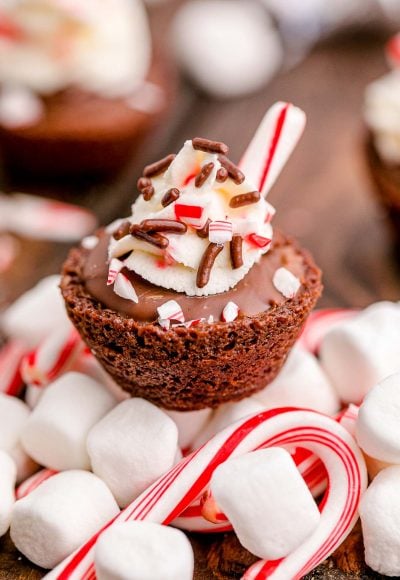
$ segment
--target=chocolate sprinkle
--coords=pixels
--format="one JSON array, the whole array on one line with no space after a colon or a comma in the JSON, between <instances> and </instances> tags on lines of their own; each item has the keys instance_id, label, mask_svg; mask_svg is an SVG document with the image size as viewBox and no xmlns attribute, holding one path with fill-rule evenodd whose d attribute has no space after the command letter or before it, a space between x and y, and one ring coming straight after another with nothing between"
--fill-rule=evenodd
<instances>
[{"instance_id":1,"label":"chocolate sprinkle","mask_svg":"<svg viewBox=\"0 0 400 580\"><path fill-rule=\"evenodd\" d=\"M204 165L198 175L196 176L195 181L195 187L199 188L203 185L208 178L212 171L214 167L214 164L215 163L211 162Z\"/></svg>"},{"instance_id":2,"label":"chocolate sprinkle","mask_svg":"<svg viewBox=\"0 0 400 580\"><path fill-rule=\"evenodd\" d=\"M243 240L241 236L235 233L232 238L230 245L230 255L232 267L234 269L240 268L243 264L242 250Z\"/></svg>"},{"instance_id":3,"label":"chocolate sprinkle","mask_svg":"<svg viewBox=\"0 0 400 580\"><path fill-rule=\"evenodd\" d=\"M223 154L227 154L229 150L228 146L222 142L214 141L203 138L196 137L192 141L192 145L195 150L203 151L209 153Z\"/></svg>"},{"instance_id":4,"label":"chocolate sprinkle","mask_svg":"<svg viewBox=\"0 0 400 580\"><path fill-rule=\"evenodd\" d=\"M217 171L216 177L216 181L220 183L222 183L226 181L228 177L228 172L226 168L222 167Z\"/></svg>"},{"instance_id":5,"label":"chocolate sprinkle","mask_svg":"<svg viewBox=\"0 0 400 580\"><path fill-rule=\"evenodd\" d=\"M178 199L180 195L180 193L179 189L175 188L170 188L164 195L161 200L161 206L166 207Z\"/></svg>"},{"instance_id":6,"label":"chocolate sprinkle","mask_svg":"<svg viewBox=\"0 0 400 580\"><path fill-rule=\"evenodd\" d=\"M118 241L130 233L130 231L131 223L128 221L126 221L122 223L112 235L114 239Z\"/></svg>"},{"instance_id":7,"label":"chocolate sprinkle","mask_svg":"<svg viewBox=\"0 0 400 580\"><path fill-rule=\"evenodd\" d=\"M140 192L143 193L143 190L153 185L150 178L144 177L140 177L137 182L137 187Z\"/></svg>"},{"instance_id":8,"label":"chocolate sprinkle","mask_svg":"<svg viewBox=\"0 0 400 580\"><path fill-rule=\"evenodd\" d=\"M210 243L204 253L201 259L197 273L196 284L198 288L202 288L206 286L209 281L210 276L212 268L217 257L224 247L223 245L219 245L214 243Z\"/></svg>"},{"instance_id":9,"label":"chocolate sprinkle","mask_svg":"<svg viewBox=\"0 0 400 580\"><path fill-rule=\"evenodd\" d=\"M245 206L256 203L260 200L260 192L256 191L249 192L237 195L231 198L229 205L232 208L237 208Z\"/></svg>"},{"instance_id":10,"label":"chocolate sprinkle","mask_svg":"<svg viewBox=\"0 0 400 580\"><path fill-rule=\"evenodd\" d=\"M135 237L161 249L165 249L168 246L169 242L168 238L158 233L151 234L142 230L140 225L132 225L130 228L131 235Z\"/></svg>"},{"instance_id":11,"label":"chocolate sprinkle","mask_svg":"<svg viewBox=\"0 0 400 580\"><path fill-rule=\"evenodd\" d=\"M205 224L202 228L198 229L196 229L196 234L201 238L208 238L209 234L209 226L211 222L212 221L208 218Z\"/></svg>"},{"instance_id":12,"label":"chocolate sprinkle","mask_svg":"<svg viewBox=\"0 0 400 580\"><path fill-rule=\"evenodd\" d=\"M143 177L153 177L159 175L165 171L169 166L175 158L175 154L171 154L152 164L146 166L143 171Z\"/></svg>"},{"instance_id":13,"label":"chocolate sprinkle","mask_svg":"<svg viewBox=\"0 0 400 580\"><path fill-rule=\"evenodd\" d=\"M143 189L142 194L145 201L149 201L153 196L155 191L153 186L151 185Z\"/></svg>"},{"instance_id":14,"label":"chocolate sprinkle","mask_svg":"<svg viewBox=\"0 0 400 580\"><path fill-rule=\"evenodd\" d=\"M161 232L166 233L185 234L187 230L187 225L184 223L179 221L167 219L148 219L141 222L140 229L145 232L154 232L158 233Z\"/></svg>"},{"instance_id":15,"label":"chocolate sprinkle","mask_svg":"<svg viewBox=\"0 0 400 580\"><path fill-rule=\"evenodd\" d=\"M230 160L224 155L220 155L219 160L221 164L228 172L230 178L238 185L240 185L246 179L242 171Z\"/></svg>"}]
</instances>

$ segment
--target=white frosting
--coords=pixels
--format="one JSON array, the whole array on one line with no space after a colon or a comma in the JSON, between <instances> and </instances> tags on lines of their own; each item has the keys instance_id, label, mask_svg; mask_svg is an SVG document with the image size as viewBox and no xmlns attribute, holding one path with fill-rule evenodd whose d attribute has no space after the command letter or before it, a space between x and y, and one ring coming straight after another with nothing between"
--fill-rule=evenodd
<instances>
[{"instance_id":1,"label":"white frosting","mask_svg":"<svg viewBox=\"0 0 400 580\"><path fill-rule=\"evenodd\" d=\"M155 192L150 201L146 201L141 195L132 206L132 214L129 219L132 223L139 224L146 219L176 219L175 204L201 205L204 209L204 219L230 221L233 226L233 232L243 235L243 266L233 270L230 259L230 244L225 243L212 268L209 282L202 288L197 287L196 282L197 273L201 259L209 244L209 239L200 238L196 233L196 228L189 226L185 235L165 234L170 242L165 251L128 235L117 241L111 239L109 251L110 258L120 256L132 250L125 262L127 267L155 285L192 295L200 296L224 292L237 284L269 248L269 244L262 248L256 247L246 236L253 234L271 239L273 231L268 219L275 213L273 207L262 197L255 203L237 208L230 208L229 203L234 196L244 193L255 191L256 187L246 179L242 184L236 185L230 177L223 183L216 182L216 174L221 165L216 154L207 153L193 149L191 141L187 141L166 172L152 179ZM187 183L188 177L197 175L202 166L214 162L213 172L201 187L195 187L194 178ZM166 192L174 186L180 190L179 200L163 208L161 200Z\"/></svg>"},{"instance_id":2,"label":"white frosting","mask_svg":"<svg viewBox=\"0 0 400 580\"><path fill-rule=\"evenodd\" d=\"M373 134L375 145L379 153L384 160L389 163L396 164L400 163L400 70L393 70L388 74L370 84L366 90L364 112L366 121Z\"/></svg>"},{"instance_id":3,"label":"white frosting","mask_svg":"<svg viewBox=\"0 0 400 580\"><path fill-rule=\"evenodd\" d=\"M148 70L151 53L150 36L144 9L140 0L8 0L1 3L2 19L10 33L0 35L0 82L24 87L41 94L49 94L76 84L89 91L112 97L131 94L143 80Z\"/></svg>"}]
</instances>

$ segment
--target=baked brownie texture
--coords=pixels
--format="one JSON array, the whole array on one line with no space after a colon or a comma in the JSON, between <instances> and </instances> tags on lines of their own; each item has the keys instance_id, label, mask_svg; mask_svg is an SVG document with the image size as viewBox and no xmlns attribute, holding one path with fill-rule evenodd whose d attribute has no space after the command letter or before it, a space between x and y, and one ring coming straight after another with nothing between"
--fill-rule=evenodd
<instances>
[{"instance_id":1,"label":"baked brownie texture","mask_svg":"<svg viewBox=\"0 0 400 580\"><path fill-rule=\"evenodd\" d=\"M68 314L84 340L105 369L121 387L133 396L142 397L163 408L185 411L217 406L226 402L239 400L249 396L266 386L277 375L309 314L322 291L321 274L309 254L283 236L278 236L268 255L278 250L280 245L293 244L304 260L304 274L301 287L293 299L284 299L281 304L273 304L269 309L254 316L242 316L232 322L201 323L197 326L189 328L178 326L166 331L157 324L139 322L107 308L87 292L83 274L88 251L82 248L72 250L64 264L61 287Z\"/></svg>"}]
</instances>

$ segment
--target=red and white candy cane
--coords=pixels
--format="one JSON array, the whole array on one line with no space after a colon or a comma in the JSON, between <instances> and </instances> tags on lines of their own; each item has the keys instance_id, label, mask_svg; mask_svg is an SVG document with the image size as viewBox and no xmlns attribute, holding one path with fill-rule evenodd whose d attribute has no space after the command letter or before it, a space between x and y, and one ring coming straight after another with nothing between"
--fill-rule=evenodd
<instances>
[{"instance_id":1,"label":"red and white candy cane","mask_svg":"<svg viewBox=\"0 0 400 580\"><path fill-rule=\"evenodd\" d=\"M51 469L42 469L24 481L17 487L16 492L16 499L18 500L23 498L27 496L43 483L45 481L58 473L57 471Z\"/></svg>"},{"instance_id":2,"label":"red and white candy cane","mask_svg":"<svg viewBox=\"0 0 400 580\"><path fill-rule=\"evenodd\" d=\"M354 309L327 308L313 311L308 318L306 322L298 342L301 346L313 354L317 354L324 336L338 324L346 320L353 318L357 315L359 311Z\"/></svg>"},{"instance_id":3,"label":"red and white candy cane","mask_svg":"<svg viewBox=\"0 0 400 580\"><path fill-rule=\"evenodd\" d=\"M245 573L245 579L280 578L299 579L319 564L334 551L351 531L358 518L358 508L361 496L367 485L367 474L362 453L349 433L333 419L313 411L286 408L265 411L242 420L223 430L202 447L185 458L152 485L115 518L51 572L46 578L62 580L94 579L93 548L100 534L113 523L136 520L157 522L168 525L205 491L216 467L228 459L258 449L273 446L284 446L301 447L317 455L324 464L329 476L329 489L321 505L321 518L317 529L301 546L288 556L279 561L269 562L260 561Z\"/></svg>"},{"instance_id":4,"label":"red and white candy cane","mask_svg":"<svg viewBox=\"0 0 400 580\"><path fill-rule=\"evenodd\" d=\"M248 179L254 182L260 192L266 196L292 153L303 132L306 121L305 113L300 109L289 103L283 102L276 102L267 112L254 136L240 161L239 166Z\"/></svg>"},{"instance_id":5,"label":"red and white candy cane","mask_svg":"<svg viewBox=\"0 0 400 580\"><path fill-rule=\"evenodd\" d=\"M24 385L20 370L21 362L26 352L26 348L22 342L18 340L11 340L0 349L0 392L13 396L18 396L21 392Z\"/></svg>"},{"instance_id":6,"label":"red and white candy cane","mask_svg":"<svg viewBox=\"0 0 400 580\"><path fill-rule=\"evenodd\" d=\"M21 372L24 382L28 384L42 387L47 385L72 367L75 361L85 348L85 345L77 332L73 327L58 329L51 333L37 348L23 358L21 366Z\"/></svg>"},{"instance_id":7,"label":"red and white candy cane","mask_svg":"<svg viewBox=\"0 0 400 580\"><path fill-rule=\"evenodd\" d=\"M209 492L206 492L207 496L203 495L190 505L173 523L174 527L194 532L224 532L232 529L229 522L219 509ZM326 489L328 484L328 479L327 472L324 465L321 460L310 451L302 448L288 449L291 454L294 461L305 482L310 490L314 498L320 497ZM351 405L336 416L336 420L354 437L355 427L359 407L355 405Z\"/></svg>"}]
</instances>

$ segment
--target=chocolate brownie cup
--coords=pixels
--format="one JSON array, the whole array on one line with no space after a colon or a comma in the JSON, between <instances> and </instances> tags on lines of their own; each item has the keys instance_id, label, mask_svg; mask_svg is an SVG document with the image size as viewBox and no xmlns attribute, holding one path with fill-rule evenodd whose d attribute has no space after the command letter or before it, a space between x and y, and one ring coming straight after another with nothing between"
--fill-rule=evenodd
<instances>
[{"instance_id":1,"label":"chocolate brownie cup","mask_svg":"<svg viewBox=\"0 0 400 580\"><path fill-rule=\"evenodd\" d=\"M151 66L151 42L145 14L140 2L133 0L118 0L114 2L67 3L41 2L39 8L34 0L26 0L22 3L10 3L4 11L5 27L0 29L0 145L6 167L20 168L29 173L50 175L109 174L119 169L131 158L133 150L143 136L153 125L166 104L163 65L158 57Z\"/></svg>"},{"instance_id":2,"label":"chocolate brownie cup","mask_svg":"<svg viewBox=\"0 0 400 580\"><path fill-rule=\"evenodd\" d=\"M276 376L321 292L321 274L309 254L281 233L274 233L270 222L274 211L250 181L225 156L228 148L223 144L196 138L187 142L177 156L169 156L159 162L146 167L138 185L142 193L134 204L129 219L112 225L98 234L97 246L88 250L83 247L72 250L64 266L61 287L69 316L85 341L103 366L119 385L133 396L143 397L164 408L176 410L194 410L244 398L261 389Z\"/></svg>"}]
</instances>

